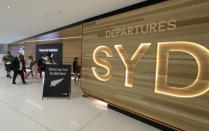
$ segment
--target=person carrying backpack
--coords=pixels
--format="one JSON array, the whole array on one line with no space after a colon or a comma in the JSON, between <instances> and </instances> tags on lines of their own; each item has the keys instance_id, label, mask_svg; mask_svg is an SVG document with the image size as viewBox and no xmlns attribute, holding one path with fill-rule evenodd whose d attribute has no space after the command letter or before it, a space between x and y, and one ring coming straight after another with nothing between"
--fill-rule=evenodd
<instances>
[{"instance_id":1,"label":"person carrying backpack","mask_svg":"<svg viewBox=\"0 0 209 131\"><path fill-rule=\"evenodd\" d=\"M7 55L4 56L2 60L5 64L5 69L7 73L6 77L9 78L11 78L10 73L11 75L12 67L12 62L14 58L11 54L11 52L9 51L7 51Z\"/></svg>"}]
</instances>

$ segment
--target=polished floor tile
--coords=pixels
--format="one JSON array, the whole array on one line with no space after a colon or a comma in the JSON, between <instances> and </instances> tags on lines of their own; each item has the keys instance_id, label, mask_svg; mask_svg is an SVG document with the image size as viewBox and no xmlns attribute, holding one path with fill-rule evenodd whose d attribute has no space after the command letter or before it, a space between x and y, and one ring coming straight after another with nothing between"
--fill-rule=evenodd
<instances>
[{"instance_id":1,"label":"polished floor tile","mask_svg":"<svg viewBox=\"0 0 209 131\"><path fill-rule=\"evenodd\" d=\"M83 94L81 90L79 85L72 83L72 92L69 100L66 98L44 98L42 101L42 95L43 87L42 83L40 79L36 79L30 78L27 79L28 85L22 85L20 78L17 78L16 85L12 85L11 79L5 78L4 66L0 65L0 130L3 131L119 131L154 131L159 129L157 129L129 117L107 108L107 104L101 101L92 98L88 98L82 97Z\"/></svg>"},{"instance_id":2,"label":"polished floor tile","mask_svg":"<svg viewBox=\"0 0 209 131\"><path fill-rule=\"evenodd\" d=\"M145 124L139 121L137 121L131 118L121 114L112 110L105 110L107 111L103 111L103 113L99 114L96 118L85 127L83 127L81 131L116 131L157 131L159 130L155 128Z\"/></svg>"},{"instance_id":3,"label":"polished floor tile","mask_svg":"<svg viewBox=\"0 0 209 131\"><path fill-rule=\"evenodd\" d=\"M46 131L50 130L46 127L45 127L39 123L36 122L31 119L23 114L19 112L15 109L9 106L5 103L0 102L0 129L3 131L35 131Z\"/></svg>"}]
</instances>

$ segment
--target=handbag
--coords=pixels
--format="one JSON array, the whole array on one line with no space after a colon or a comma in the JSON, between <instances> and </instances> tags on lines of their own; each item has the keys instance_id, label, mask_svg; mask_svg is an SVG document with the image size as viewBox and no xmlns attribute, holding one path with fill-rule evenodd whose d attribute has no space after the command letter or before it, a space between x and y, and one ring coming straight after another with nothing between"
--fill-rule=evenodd
<instances>
[{"instance_id":1,"label":"handbag","mask_svg":"<svg viewBox=\"0 0 209 131\"><path fill-rule=\"evenodd\" d=\"M39 68L37 68L37 72L40 73L41 71L41 69Z\"/></svg>"},{"instance_id":2,"label":"handbag","mask_svg":"<svg viewBox=\"0 0 209 131\"><path fill-rule=\"evenodd\" d=\"M26 73L25 72L24 77L25 79L29 77L30 76L30 72Z\"/></svg>"}]
</instances>

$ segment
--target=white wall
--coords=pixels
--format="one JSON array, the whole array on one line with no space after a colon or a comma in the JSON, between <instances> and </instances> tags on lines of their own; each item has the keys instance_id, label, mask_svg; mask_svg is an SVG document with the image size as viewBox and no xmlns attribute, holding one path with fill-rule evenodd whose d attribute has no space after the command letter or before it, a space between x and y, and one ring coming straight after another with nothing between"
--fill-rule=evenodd
<instances>
[{"instance_id":1,"label":"white wall","mask_svg":"<svg viewBox=\"0 0 209 131\"><path fill-rule=\"evenodd\" d=\"M0 54L6 54L6 53L8 49L8 45L6 44L0 44Z\"/></svg>"},{"instance_id":2,"label":"white wall","mask_svg":"<svg viewBox=\"0 0 209 131\"><path fill-rule=\"evenodd\" d=\"M2 60L3 57L6 53L8 49L8 45L6 44L0 44L0 63L3 63Z\"/></svg>"}]
</instances>

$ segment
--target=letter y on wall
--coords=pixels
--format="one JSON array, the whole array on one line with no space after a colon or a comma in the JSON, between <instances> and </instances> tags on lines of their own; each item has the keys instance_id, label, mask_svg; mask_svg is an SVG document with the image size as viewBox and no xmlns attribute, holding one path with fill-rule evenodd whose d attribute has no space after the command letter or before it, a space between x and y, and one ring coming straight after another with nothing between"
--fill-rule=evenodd
<instances>
[{"instance_id":1,"label":"letter y on wall","mask_svg":"<svg viewBox=\"0 0 209 131\"><path fill-rule=\"evenodd\" d=\"M143 44L139 44L139 45L134 53L131 58L129 58L122 45L116 45L114 46L120 57L126 69L125 72L125 86L130 87L134 86L133 85L133 71L135 67L142 57L149 47L150 47L151 43L141 43Z\"/></svg>"}]
</instances>

